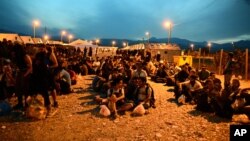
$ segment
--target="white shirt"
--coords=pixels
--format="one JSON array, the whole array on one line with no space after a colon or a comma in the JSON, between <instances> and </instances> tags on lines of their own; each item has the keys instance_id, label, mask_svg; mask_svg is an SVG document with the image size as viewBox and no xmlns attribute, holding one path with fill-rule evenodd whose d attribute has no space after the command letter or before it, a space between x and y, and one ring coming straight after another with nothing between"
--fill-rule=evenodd
<instances>
[{"instance_id":1,"label":"white shirt","mask_svg":"<svg viewBox=\"0 0 250 141\"><path fill-rule=\"evenodd\" d=\"M194 85L192 86L190 83L190 81L186 81L180 84L186 85L185 86L191 91L195 91L203 88L202 84L198 81L196 80Z\"/></svg>"}]
</instances>

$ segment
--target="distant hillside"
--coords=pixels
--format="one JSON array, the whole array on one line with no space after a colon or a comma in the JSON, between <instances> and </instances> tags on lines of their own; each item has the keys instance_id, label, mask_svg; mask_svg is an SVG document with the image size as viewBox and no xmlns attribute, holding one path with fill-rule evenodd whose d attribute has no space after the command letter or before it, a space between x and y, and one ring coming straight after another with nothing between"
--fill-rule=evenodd
<instances>
[{"instance_id":1,"label":"distant hillside","mask_svg":"<svg viewBox=\"0 0 250 141\"><path fill-rule=\"evenodd\" d=\"M221 49L223 49L227 51L231 51L235 48L243 49L248 48L250 49L250 40L244 40L240 41L234 42L234 44L230 43L219 44L215 43L210 43L212 44L210 52L215 52ZM181 49L185 50L189 48L191 44L194 44L194 49L197 50L199 49L197 48L203 48L207 47L208 42L205 41L201 42L196 42L185 39L176 38L172 38L171 40L171 44L172 43L178 44L181 48ZM116 46L121 47L123 46L123 42L128 42L130 46L131 45L141 43L145 43L148 41L146 40L137 40L119 39L101 39L100 42L101 40L100 44L104 46L111 46L111 44L113 40L117 42ZM150 43L167 43L168 39L166 38L157 38L153 37L149 39Z\"/></svg>"},{"instance_id":2,"label":"distant hillside","mask_svg":"<svg viewBox=\"0 0 250 141\"><path fill-rule=\"evenodd\" d=\"M0 33L15 33L15 32L3 29L0 29Z\"/></svg>"},{"instance_id":3,"label":"distant hillside","mask_svg":"<svg viewBox=\"0 0 250 141\"><path fill-rule=\"evenodd\" d=\"M17 33L17 32L3 29L0 29L0 33L16 33L21 36L29 36L31 35L21 33Z\"/></svg>"}]
</instances>

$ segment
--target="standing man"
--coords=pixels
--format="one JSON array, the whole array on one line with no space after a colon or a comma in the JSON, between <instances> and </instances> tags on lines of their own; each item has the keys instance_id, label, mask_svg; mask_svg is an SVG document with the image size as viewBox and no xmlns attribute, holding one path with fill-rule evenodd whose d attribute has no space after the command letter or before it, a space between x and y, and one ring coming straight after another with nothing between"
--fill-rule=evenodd
<instances>
[{"instance_id":1,"label":"standing man","mask_svg":"<svg viewBox=\"0 0 250 141\"><path fill-rule=\"evenodd\" d=\"M224 69L224 73L223 71L224 77L224 89L228 87L229 85L230 87L230 81L232 77L234 70L234 65L236 62L234 58L234 55L231 51L228 55L228 60Z\"/></svg>"},{"instance_id":2,"label":"standing man","mask_svg":"<svg viewBox=\"0 0 250 141\"><path fill-rule=\"evenodd\" d=\"M87 49L85 45L84 52L84 54L83 55L85 59L87 55Z\"/></svg>"},{"instance_id":3,"label":"standing man","mask_svg":"<svg viewBox=\"0 0 250 141\"><path fill-rule=\"evenodd\" d=\"M92 47L89 48L88 56L91 57L92 57Z\"/></svg>"},{"instance_id":4,"label":"standing man","mask_svg":"<svg viewBox=\"0 0 250 141\"><path fill-rule=\"evenodd\" d=\"M17 109L21 109L25 106L27 106L26 99L30 94L30 88L29 86L30 78L32 71L32 60L30 56L30 55L27 54L23 46L19 44L15 44L12 49L11 54L13 61L16 65L18 69L17 70L16 83L16 94L18 98L18 104L12 108ZM25 105L23 105L23 96L25 96Z\"/></svg>"}]
</instances>

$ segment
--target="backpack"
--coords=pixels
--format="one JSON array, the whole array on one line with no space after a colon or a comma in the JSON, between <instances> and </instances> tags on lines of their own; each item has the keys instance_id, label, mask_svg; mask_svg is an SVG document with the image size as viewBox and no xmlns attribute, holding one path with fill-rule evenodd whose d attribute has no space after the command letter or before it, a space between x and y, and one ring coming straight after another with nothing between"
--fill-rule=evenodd
<instances>
[{"instance_id":1,"label":"backpack","mask_svg":"<svg viewBox=\"0 0 250 141\"><path fill-rule=\"evenodd\" d=\"M146 92L148 95L148 91L150 87L152 91L152 92L149 103L150 105L150 107L155 108L156 108L155 105L155 100L154 91L152 87L151 88L150 84L146 83ZM137 87L136 91L136 95L138 95L138 91L139 92Z\"/></svg>"}]
</instances>

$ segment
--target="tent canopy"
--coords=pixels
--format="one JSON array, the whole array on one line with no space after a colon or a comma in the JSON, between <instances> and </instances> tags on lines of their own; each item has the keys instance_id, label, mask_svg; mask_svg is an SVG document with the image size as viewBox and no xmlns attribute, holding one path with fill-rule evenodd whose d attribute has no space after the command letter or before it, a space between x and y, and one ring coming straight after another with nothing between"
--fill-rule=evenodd
<instances>
[{"instance_id":1,"label":"tent canopy","mask_svg":"<svg viewBox=\"0 0 250 141\"><path fill-rule=\"evenodd\" d=\"M89 46L94 45L92 43L85 40L79 39L76 40L68 44L72 46L79 46L84 45Z\"/></svg>"},{"instance_id":2,"label":"tent canopy","mask_svg":"<svg viewBox=\"0 0 250 141\"><path fill-rule=\"evenodd\" d=\"M31 36L20 36L20 37L22 40L24 44L34 44L34 41L33 41Z\"/></svg>"},{"instance_id":3,"label":"tent canopy","mask_svg":"<svg viewBox=\"0 0 250 141\"><path fill-rule=\"evenodd\" d=\"M176 44L171 44L157 43L150 43L152 44L147 44L146 47L146 49L154 49L169 50L181 50L179 46Z\"/></svg>"},{"instance_id":4,"label":"tent canopy","mask_svg":"<svg viewBox=\"0 0 250 141\"><path fill-rule=\"evenodd\" d=\"M16 42L23 43L23 42L19 35L14 33L0 33L0 41L4 41L2 40L5 39L8 41L10 40L12 42Z\"/></svg>"},{"instance_id":5,"label":"tent canopy","mask_svg":"<svg viewBox=\"0 0 250 141\"><path fill-rule=\"evenodd\" d=\"M79 39L76 40L68 44L71 46L74 46L76 48L80 48L82 51L86 46L86 48L93 47L91 48L96 48L97 46L98 45L93 45L92 43L85 40Z\"/></svg>"}]
</instances>

